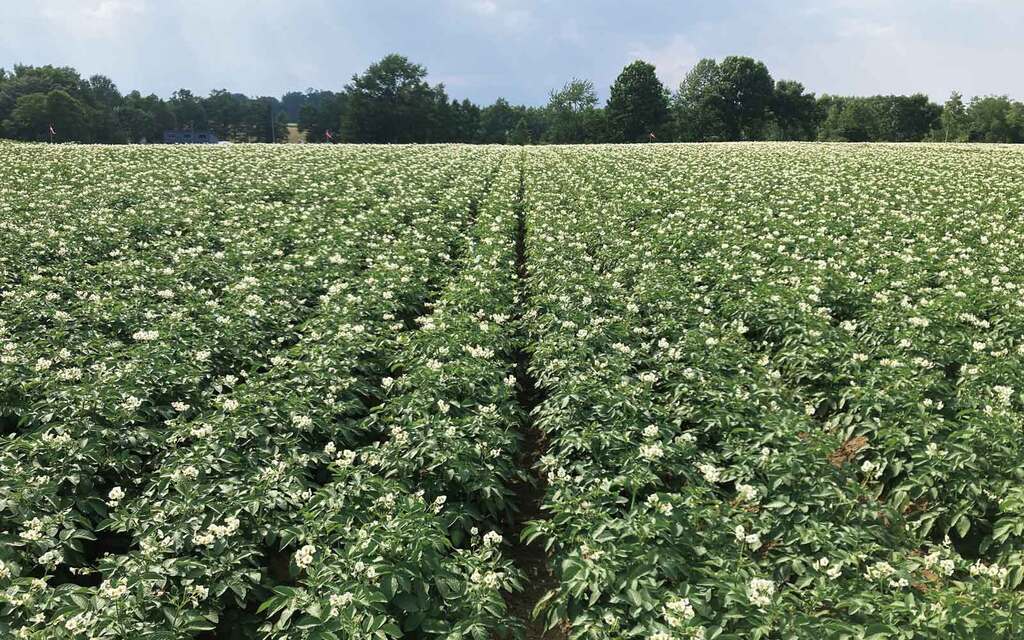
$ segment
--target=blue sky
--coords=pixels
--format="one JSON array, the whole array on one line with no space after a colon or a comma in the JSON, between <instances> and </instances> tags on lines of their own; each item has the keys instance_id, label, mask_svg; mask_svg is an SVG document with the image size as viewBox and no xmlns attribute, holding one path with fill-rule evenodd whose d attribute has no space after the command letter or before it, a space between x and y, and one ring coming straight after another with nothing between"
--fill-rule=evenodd
<instances>
[{"instance_id":1,"label":"blue sky","mask_svg":"<svg viewBox=\"0 0 1024 640\"><path fill-rule=\"evenodd\" d=\"M305 87L340 89L354 74L389 52L400 52L429 68L431 82L444 82L450 95L487 103L502 95L516 103L543 104L549 91L575 76L593 80L602 98L622 66L639 57L655 64L662 79L673 89L697 59L737 54L754 56L766 62L774 77L800 80L814 93L866 94L921 91L940 101L956 88L967 96L1001 92L1024 99L1024 0L434 0L373 0L367 3L345 0L0 0L0 67L17 63L71 65L85 74L102 73L111 77L123 91L135 88L165 96L182 86L203 94L219 87L254 95L275 95Z\"/></svg>"}]
</instances>

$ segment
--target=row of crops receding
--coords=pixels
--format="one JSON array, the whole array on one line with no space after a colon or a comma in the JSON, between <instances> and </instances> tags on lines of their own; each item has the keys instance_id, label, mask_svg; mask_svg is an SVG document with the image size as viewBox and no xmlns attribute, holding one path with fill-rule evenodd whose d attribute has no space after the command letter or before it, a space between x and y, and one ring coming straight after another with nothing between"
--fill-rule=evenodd
<instances>
[{"instance_id":1,"label":"row of crops receding","mask_svg":"<svg viewBox=\"0 0 1024 640\"><path fill-rule=\"evenodd\" d=\"M1 144L0 160L0 637L32 639L349 639L378 638L768 639L1015 638L1024 634L1024 153L1011 147L775 144L556 147L376 146L92 147Z\"/></svg>"}]
</instances>

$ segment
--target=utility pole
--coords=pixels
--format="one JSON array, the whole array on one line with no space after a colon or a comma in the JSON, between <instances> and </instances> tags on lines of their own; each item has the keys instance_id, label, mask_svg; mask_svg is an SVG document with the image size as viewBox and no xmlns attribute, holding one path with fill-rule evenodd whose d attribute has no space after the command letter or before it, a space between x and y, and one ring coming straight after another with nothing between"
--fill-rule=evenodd
<instances>
[{"instance_id":1,"label":"utility pole","mask_svg":"<svg viewBox=\"0 0 1024 640\"><path fill-rule=\"evenodd\" d=\"M271 143L276 142L275 137L275 124L273 114L273 100L271 97L268 102L269 103L270 119L270 135L269 139Z\"/></svg>"}]
</instances>

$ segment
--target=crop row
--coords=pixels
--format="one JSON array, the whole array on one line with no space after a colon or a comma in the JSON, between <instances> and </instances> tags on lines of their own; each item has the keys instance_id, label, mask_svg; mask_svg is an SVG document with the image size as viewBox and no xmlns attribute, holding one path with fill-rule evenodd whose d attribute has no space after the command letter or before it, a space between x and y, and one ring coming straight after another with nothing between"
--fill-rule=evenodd
<instances>
[{"instance_id":1,"label":"crop row","mask_svg":"<svg viewBox=\"0 0 1024 640\"><path fill-rule=\"evenodd\" d=\"M0 635L22 638L471 638L521 637L526 627L515 615L536 590L533 550L541 546L555 583L535 607L545 625L572 638L867 638L1014 637L1024 632L1024 479L1018 462L1024 453L1024 261L1021 257L1024 155L1004 147L713 145L505 149L493 147L123 148L0 144L0 522Z\"/></svg>"},{"instance_id":2,"label":"crop row","mask_svg":"<svg viewBox=\"0 0 1024 640\"><path fill-rule=\"evenodd\" d=\"M322 219L296 231L315 252L280 272L307 269L299 281L280 283L279 295L296 294L276 312L287 319L287 310L305 307L306 287L321 287L313 313L270 342L274 347L236 375L209 375L201 351L246 350L250 336L272 333L255 322L219 332L212 323L193 333L196 345L180 334L170 343L160 329L148 329L116 364L134 360L161 370L139 406L110 408L109 403L123 404L121 396L99 404L100 410L128 412L107 435L94 424L84 425L77 438L63 437L78 421L54 429L47 418L12 436L4 451L14 476L8 488L13 556L5 555L6 616L25 638L58 627L68 632L128 634L137 637L185 637L205 629L230 628L268 588L287 579L276 565L282 554L272 548L282 537L275 529L294 519L323 479L327 442L356 440L358 418L379 401L382 371L400 339L469 247L475 207L488 186L498 153L482 158L464 152L441 159L449 164L438 172L430 155L404 168L402 187L376 210L328 225ZM166 399L172 411L134 417L155 394L167 392L166 372L178 366L193 375L182 388L210 388L203 398ZM94 539L92 523L110 513L98 526L101 550L116 550L93 566L81 561L82 541ZM273 277L271 268L256 281L244 276L239 282L262 288ZM64 497L66 485L84 485L80 499ZM54 472L71 476L36 491ZM153 432L153 442L139 445L145 427ZM235 335L240 343L220 344L221 335ZM78 399L88 395L78 389L63 396ZM238 318L252 317L241 300ZM186 306L185 317L208 312ZM78 456L77 465L68 465L68 453ZM40 456L44 444L57 451ZM122 379L104 388L124 388Z\"/></svg>"},{"instance_id":3,"label":"crop row","mask_svg":"<svg viewBox=\"0 0 1024 640\"><path fill-rule=\"evenodd\" d=\"M975 204L966 188L951 203L932 178L950 174L947 155L878 149L826 154L795 148L691 147L684 153L547 151L534 153L526 174L530 281L536 315L531 334L534 373L546 395L537 418L550 443L542 464L550 517L533 523L527 535L546 541L561 583L539 607L552 624L567 624L572 637L1007 637L1020 630L1022 559L1019 477L1023 327L1019 323L1021 263L1008 221L1021 207L1019 192L1008 187L989 188ZM990 182L1001 186L1020 162L1008 162ZM842 173L828 182L834 154L843 158ZM990 166L969 165L979 181ZM775 170L759 175L761 161Z\"/></svg>"}]
</instances>

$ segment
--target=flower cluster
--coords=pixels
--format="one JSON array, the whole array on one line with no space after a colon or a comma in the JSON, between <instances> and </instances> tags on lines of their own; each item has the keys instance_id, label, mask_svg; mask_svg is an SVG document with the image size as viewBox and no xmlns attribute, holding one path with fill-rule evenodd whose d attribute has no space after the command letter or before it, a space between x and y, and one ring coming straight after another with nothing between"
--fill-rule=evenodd
<instances>
[{"instance_id":1,"label":"flower cluster","mask_svg":"<svg viewBox=\"0 0 1024 640\"><path fill-rule=\"evenodd\" d=\"M0 237L17 251L0 251L0 520L10 525L9 545L0 545L0 610L11 637L199 637L235 620L264 637L514 637L520 631L506 600L524 578L507 555L515 534L503 526L534 471L545 481L542 508L522 536L546 549L553 584L536 608L548 626L587 639L770 637L1012 637L1024 606L1024 498L1018 471L1024 448L1024 362L1021 152L1005 146L657 145L529 148L434 146L162 148L46 147L0 143ZM526 437L546 447L534 469L522 464Z\"/></svg>"},{"instance_id":2,"label":"flower cluster","mask_svg":"<svg viewBox=\"0 0 1024 640\"><path fill-rule=\"evenodd\" d=\"M0 450L0 517L18 522L24 542L1 552L4 582L25 574L47 576L34 582L2 583L6 624L18 634L61 637L101 628L132 637L206 633L232 597L238 610L257 610L275 638L309 635L263 599L268 580L283 582L275 549L288 546L304 576L327 571L342 592L318 591L324 612L338 607L339 618L321 621L320 633L350 637L407 627L396 601L425 596L422 620L498 628L509 626L501 593L513 587L517 574L490 536L485 547L464 553L449 526L464 514L504 511L515 445L513 391L506 385L512 330L514 215L507 205L519 180L516 163L501 161L512 150L463 148L324 148L294 155L240 145L223 151L140 149L127 155L106 148L75 148L81 170L67 174L75 189L56 188L49 220L27 213L25 228L46 241L18 263L0 256L1 273L19 275L0 286L6 313L0 324L0 379L16 401L14 422L0 414L4 432L16 425L17 446ZM449 500L434 514L414 485L385 480L385 468L360 481L372 460L391 465L399 447L379 449L378 422L370 410L387 394L378 381L388 375L404 390L388 363L418 359L422 351L405 343L416 315L439 304L436 294L451 285L450 300L465 299L466 351L432 349L438 362L478 361L461 375L488 394L450 395L452 436L436 465L411 457L446 483L422 482L439 496L463 464L489 483L476 489L484 507ZM43 175L30 147L0 145L4 177L15 176L27 195ZM48 581L56 564L72 574L100 574L109 585L130 585L128 592ZM316 492L310 470L327 464L338 475ZM415 452L428 445L420 434L402 425ZM496 311L488 327L475 313L485 301ZM417 576L400 589L381 575ZM502 189L490 195L498 165L504 166ZM402 393L392 411L421 402ZM349 548L354 557L342 561L328 549ZM477 449L484 427L497 437ZM422 337L440 348L451 337ZM138 548L120 549L122 540L139 540ZM117 552L99 557L94 550L109 545ZM91 606L95 596L111 602L102 608Z\"/></svg>"},{"instance_id":3,"label":"flower cluster","mask_svg":"<svg viewBox=\"0 0 1024 640\"><path fill-rule=\"evenodd\" d=\"M551 547L557 584L541 603L549 625L565 625L576 638L687 637L670 624L658 593L685 593L702 626L728 637L943 636L971 627L997 637L1013 634L1011 611L1024 606L1018 587L1024 575L1024 501L1011 500L1024 447L1020 391L1024 271L1016 213L1024 209L1024 193L1009 186L1024 164L1019 151L917 146L700 145L648 147L531 149L525 175L532 368L545 395L536 417L549 446L540 464L548 483L544 519L533 522L527 532ZM937 557L924 550L947 534L952 540Z\"/></svg>"}]
</instances>

